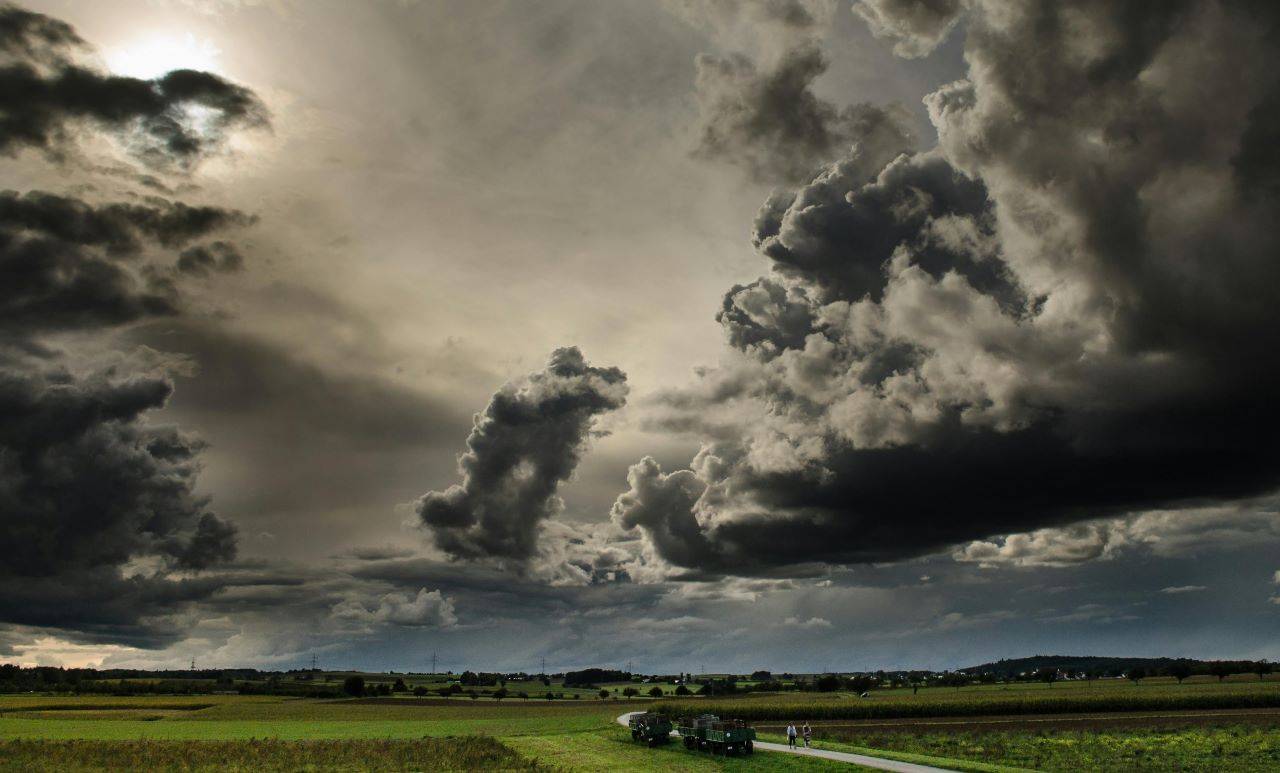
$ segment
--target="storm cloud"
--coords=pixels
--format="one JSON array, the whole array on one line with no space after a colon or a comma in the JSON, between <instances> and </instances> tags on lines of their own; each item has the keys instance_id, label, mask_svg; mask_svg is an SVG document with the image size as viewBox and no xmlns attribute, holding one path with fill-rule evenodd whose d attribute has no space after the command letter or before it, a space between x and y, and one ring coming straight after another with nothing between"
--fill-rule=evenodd
<instances>
[{"instance_id":1,"label":"storm cloud","mask_svg":"<svg viewBox=\"0 0 1280 773\"><path fill-rule=\"evenodd\" d=\"M113 75L76 63L88 47L68 24L6 3L0 7L0 153L12 154L26 147L56 154L83 129L107 131L125 142L137 156L150 163L188 166L221 145L229 130L267 126L266 109L253 92L210 73L191 70L174 70L152 81ZM198 121L192 116L195 108L204 112Z\"/></svg>"},{"instance_id":2,"label":"storm cloud","mask_svg":"<svg viewBox=\"0 0 1280 773\"><path fill-rule=\"evenodd\" d=\"M100 346L107 334L143 320L174 317L185 311L185 294L172 252L211 234L252 224L256 218L236 210L148 197L126 202L98 202L42 191L0 192L0 541L10 548L0 569L0 622L63 631L77 640L158 647L182 637L176 616L195 601L209 599L225 584L204 572L236 558L238 528L212 511L209 498L196 492L202 440L149 417L167 404L173 390L168 371L177 360L161 353L115 353ZM210 149L226 129L264 121L256 96L206 73L178 71L152 82L110 76L78 66L71 58L85 45L68 24L5 4L0 13L0 152L12 154L24 146L48 150L45 159L61 163L60 147L78 133L103 130L122 139L138 129L147 138L139 148L148 161L187 164ZM208 129L198 133L186 124L185 111L194 105L212 111ZM239 252L222 241L213 267L239 266ZM63 350L67 335L79 343Z\"/></svg>"},{"instance_id":3,"label":"storm cloud","mask_svg":"<svg viewBox=\"0 0 1280 773\"><path fill-rule=\"evenodd\" d=\"M1272 351L1280 342L1280 314L1270 296L1278 283L1275 172L1264 149L1275 143L1276 12L1268 6L1246 3L1170 3L1153 10L1090 2L1032 5L991 1L965 5L967 79L943 86L925 99L941 141L935 150L885 159L854 151L793 192L773 196L757 217L755 244L773 263L773 275L730 291L718 319L741 355L667 401L662 425L707 439L693 467L663 474L650 460L638 465L614 512L618 524L643 530L651 551L684 570L750 574L817 561L848 563L887 561L928 554L958 543L1108 517L1258 496L1280 486L1280 453L1269 439L1280 426L1273 396L1280 382ZM916 56L937 44L959 9L950 4L863 3L877 29L922 40L899 53ZM1107 549L1102 535L1088 528L1063 531L1050 551L1033 537L965 549L964 560L1073 561Z\"/></svg>"},{"instance_id":4,"label":"storm cloud","mask_svg":"<svg viewBox=\"0 0 1280 773\"><path fill-rule=\"evenodd\" d=\"M564 508L556 489L572 475L597 415L623 407L627 394L626 375L618 369L590 366L576 347L554 350L545 368L516 383L509 383L494 394L485 410L476 415L465 453L459 455L458 466L462 481L443 491L431 491L418 500L415 510L441 550L456 558L502 558L521 561L534 556L541 525Z\"/></svg>"}]
</instances>

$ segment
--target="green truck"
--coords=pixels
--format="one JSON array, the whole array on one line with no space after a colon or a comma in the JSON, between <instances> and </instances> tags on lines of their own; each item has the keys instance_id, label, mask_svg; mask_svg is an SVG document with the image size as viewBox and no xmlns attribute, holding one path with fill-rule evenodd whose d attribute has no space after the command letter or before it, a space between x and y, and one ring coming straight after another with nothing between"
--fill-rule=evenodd
<instances>
[{"instance_id":1,"label":"green truck","mask_svg":"<svg viewBox=\"0 0 1280 773\"><path fill-rule=\"evenodd\" d=\"M732 755L740 753L752 754L756 735L754 730L741 720L722 720L715 715L706 714L695 717L680 717L677 730L686 748L704 750L714 754Z\"/></svg>"},{"instance_id":2,"label":"green truck","mask_svg":"<svg viewBox=\"0 0 1280 773\"><path fill-rule=\"evenodd\" d=\"M632 737L634 741L644 743L651 747L669 742L672 730L672 724L668 718L661 714L646 712L631 715L628 722Z\"/></svg>"}]
</instances>

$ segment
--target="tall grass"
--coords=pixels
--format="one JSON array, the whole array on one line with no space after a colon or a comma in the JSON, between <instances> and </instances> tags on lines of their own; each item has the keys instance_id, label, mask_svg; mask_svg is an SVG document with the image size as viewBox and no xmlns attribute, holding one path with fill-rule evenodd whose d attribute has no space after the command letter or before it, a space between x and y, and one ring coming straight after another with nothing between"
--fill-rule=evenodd
<instances>
[{"instance_id":1,"label":"tall grass","mask_svg":"<svg viewBox=\"0 0 1280 773\"><path fill-rule=\"evenodd\" d=\"M547 771L493 738L482 736L411 740L366 740L298 741L262 740L215 742L135 740L131 741L72 741L18 740L0 741L0 772L131 770L136 771L237 771L358 770L381 771L423 770L444 771Z\"/></svg>"}]
</instances>

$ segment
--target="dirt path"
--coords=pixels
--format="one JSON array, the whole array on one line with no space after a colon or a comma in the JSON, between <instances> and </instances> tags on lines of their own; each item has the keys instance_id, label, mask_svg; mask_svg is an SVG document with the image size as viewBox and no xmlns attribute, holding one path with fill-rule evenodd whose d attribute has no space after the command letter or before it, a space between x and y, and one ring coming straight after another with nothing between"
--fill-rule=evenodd
<instances>
[{"instance_id":1,"label":"dirt path","mask_svg":"<svg viewBox=\"0 0 1280 773\"><path fill-rule=\"evenodd\" d=\"M953 773L945 769L852 753L816 749L794 748L778 743L754 741L754 749L793 754L851 763L870 768L905 773ZM617 717L618 723L627 727L631 714L642 712L629 712ZM678 734L673 730L673 736Z\"/></svg>"}]
</instances>

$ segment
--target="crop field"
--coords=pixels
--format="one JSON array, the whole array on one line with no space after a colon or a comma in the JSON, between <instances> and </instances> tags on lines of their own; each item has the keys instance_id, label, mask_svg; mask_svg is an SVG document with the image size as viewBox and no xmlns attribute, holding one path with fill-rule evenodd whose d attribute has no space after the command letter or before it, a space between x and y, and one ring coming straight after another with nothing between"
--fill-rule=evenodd
<instances>
[{"instance_id":1,"label":"crop field","mask_svg":"<svg viewBox=\"0 0 1280 773\"><path fill-rule=\"evenodd\" d=\"M564 702L526 701L415 700L410 698L323 700L269 696L205 696L81 697L25 695L0 698L0 771L127 770L356 770L535 770L818 771L848 768L840 763L761 754L746 758L715 758L672 744L654 750L632 743L627 730L615 724L615 717L631 708L627 701Z\"/></svg>"},{"instance_id":2,"label":"crop field","mask_svg":"<svg viewBox=\"0 0 1280 773\"><path fill-rule=\"evenodd\" d=\"M191 741L185 742L142 740L118 741L83 740L53 741L12 740L0 742L0 771L97 771L101 770L194 771L290 771L302 769L354 769L376 771L425 770L485 770L542 771L550 768L527 759L497 740L483 735L457 738L402 740L285 741L273 739L246 741Z\"/></svg>"},{"instance_id":3,"label":"crop field","mask_svg":"<svg viewBox=\"0 0 1280 773\"><path fill-rule=\"evenodd\" d=\"M674 715L706 712L752 720L780 720L879 719L942 716L971 716L1179 710L1254 709L1280 708L1280 680L1261 681L1203 681L1178 685L1174 680L1134 684L1115 680L1099 683L1070 683L1054 686L1021 684L965 687L958 689L933 686L914 695L910 689L872 691L866 699L851 693L788 693L705 699L660 700L652 708Z\"/></svg>"},{"instance_id":4,"label":"crop field","mask_svg":"<svg viewBox=\"0 0 1280 773\"><path fill-rule=\"evenodd\" d=\"M1280 770L1280 727L1261 728L1228 725L1217 727L1129 729L1091 732L1065 731L908 734L841 733L819 729L815 736L818 748L859 752L871 750L901 754L903 760L918 756L941 757L1006 768L1052 771L1113 770L1168 771L1238 771L1249 773Z\"/></svg>"}]
</instances>

